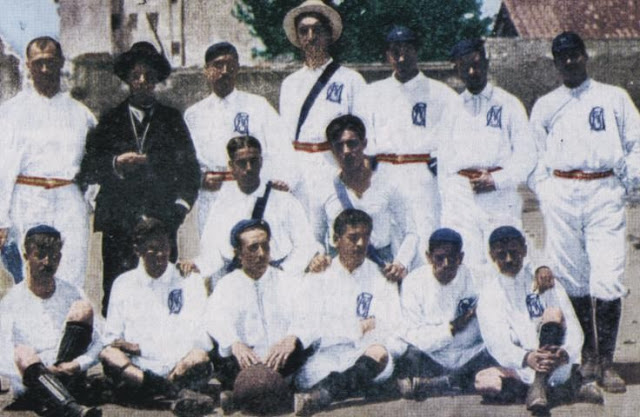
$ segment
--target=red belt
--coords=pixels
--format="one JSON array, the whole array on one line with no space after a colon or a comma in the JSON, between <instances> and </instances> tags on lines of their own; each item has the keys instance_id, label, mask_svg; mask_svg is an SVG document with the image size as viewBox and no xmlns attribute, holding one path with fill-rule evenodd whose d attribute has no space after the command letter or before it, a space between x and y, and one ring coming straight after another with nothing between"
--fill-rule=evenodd
<instances>
[{"instance_id":1,"label":"red belt","mask_svg":"<svg viewBox=\"0 0 640 417\"><path fill-rule=\"evenodd\" d=\"M214 176L216 180L223 181L233 181L234 179L232 172L228 171L207 171L206 170L205 175L212 175Z\"/></svg>"},{"instance_id":2,"label":"red belt","mask_svg":"<svg viewBox=\"0 0 640 417\"><path fill-rule=\"evenodd\" d=\"M396 165L400 164L423 163L428 163L432 160L430 154L396 154L388 153L386 154L377 154L375 159L379 162L383 162L390 163Z\"/></svg>"},{"instance_id":3,"label":"red belt","mask_svg":"<svg viewBox=\"0 0 640 417\"><path fill-rule=\"evenodd\" d=\"M20 184L25 185L42 187L46 189L51 189L66 186L74 183L72 180L55 178L51 178L30 176L19 175L16 180L16 184Z\"/></svg>"},{"instance_id":4,"label":"red belt","mask_svg":"<svg viewBox=\"0 0 640 417\"><path fill-rule=\"evenodd\" d=\"M304 142L294 141L293 146L296 151L301 151L311 153L330 151L331 147L330 143L326 141L325 142L315 143Z\"/></svg>"},{"instance_id":5,"label":"red belt","mask_svg":"<svg viewBox=\"0 0 640 417\"><path fill-rule=\"evenodd\" d=\"M571 179L586 180L592 180L606 178L614 175L613 170L609 170L600 172L586 172L579 170L563 171L557 170L553 170L554 176L561 178Z\"/></svg>"},{"instance_id":6,"label":"red belt","mask_svg":"<svg viewBox=\"0 0 640 417\"><path fill-rule=\"evenodd\" d=\"M463 169L458 171L458 175L460 175L470 179L474 179L479 178L482 174L483 171L487 171L487 172L491 173L502 170L502 167L492 167L484 170L476 169Z\"/></svg>"}]
</instances>

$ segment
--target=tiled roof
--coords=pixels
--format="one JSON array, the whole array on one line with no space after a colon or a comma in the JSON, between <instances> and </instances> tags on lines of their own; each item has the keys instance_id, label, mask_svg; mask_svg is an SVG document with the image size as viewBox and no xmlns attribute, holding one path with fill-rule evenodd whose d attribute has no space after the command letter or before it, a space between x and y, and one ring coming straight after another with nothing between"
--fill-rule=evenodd
<instances>
[{"instance_id":1,"label":"tiled roof","mask_svg":"<svg viewBox=\"0 0 640 417\"><path fill-rule=\"evenodd\" d=\"M640 0L503 0L501 8L495 25L496 35L501 36L499 28L510 26L508 20L512 23L518 36L525 39L552 38L559 33L565 30L571 30L576 32L586 39L617 39L640 38Z\"/></svg>"}]
</instances>

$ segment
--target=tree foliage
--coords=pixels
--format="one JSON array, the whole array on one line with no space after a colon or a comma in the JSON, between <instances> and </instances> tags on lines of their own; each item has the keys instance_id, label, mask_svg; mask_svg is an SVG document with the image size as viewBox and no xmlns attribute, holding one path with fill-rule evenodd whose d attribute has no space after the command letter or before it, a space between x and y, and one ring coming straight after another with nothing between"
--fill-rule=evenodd
<instances>
[{"instance_id":1,"label":"tree foliage","mask_svg":"<svg viewBox=\"0 0 640 417\"><path fill-rule=\"evenodd\" d=\"M465 38L483 36L488 33L490 18L481 18L480 11L482 0L349 0L337 1L326 1L339 11L342 17L344 29L342 36L338 42L333 45L332 55L339 60L346 62L380 62L384 60L384 47L386 34L395 25L405 25L417 33L422 43L420 59L426 61L446 58L451 47L459 40ZM261 39L266 49L253 53L268 58L274 58L280 55L293 53L299 56L299 51L287 41L282 24L285 14L291 9L300 4L303 0L238 0L234 14L239 20L249 25L253 35Z\"/></svg>"}]
</instances>

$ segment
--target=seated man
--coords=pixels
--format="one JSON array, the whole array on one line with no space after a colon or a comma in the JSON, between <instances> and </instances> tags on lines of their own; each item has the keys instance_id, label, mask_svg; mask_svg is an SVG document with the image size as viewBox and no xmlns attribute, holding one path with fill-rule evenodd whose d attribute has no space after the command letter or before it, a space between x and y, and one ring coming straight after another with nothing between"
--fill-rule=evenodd
<instances>
[{"instance_id":1,"label":"seated man","mask_svg":"<svg viewBox=\"0 0 640 417\"><path fill-rule=\"evenodd\" d=\"M309 392L296 394L294 407L297 415L309 415L328 406L335 401L339 401L366 391L375 382L382 382L389 378L393 371L393 359L400 350L388 343L401 321L401 309L397 285L387 280L375 263L366 258L367 249L373 228L371 216L360 210L348 208L338 215L334 223L334 241L338 254L328 269L319 275L306 276L308 296L303 300L309 340L313 340L317 350L307 361L296 377L296 386Z\"/></svg>"},{"instance_id":2,"label":"seated man","mask_svg":"<svg viewBox=\"0 0 640 417\"><path fill-rule=\"evenodd\" d=\"M295 309L300 299L296 296L301 280L269 265L271 229L264 220L249 219L242 220L232 228L230 240L238 260L239 268L224 276L216 287L208 302L207 313L207 329L215 344L212 359L218 378L222 385L221 406L226 413L234 407L230 391L240 371L259 364L265 365L285 377L294 373L304 362L308 354L303 350L309 346L297 337L296 320L299 316Z\"/></svg>"},{"instance_id":3,"label":"seated man","mask_svg":"<svg viewBox=\"0 0 640 417\"><path fill-rule=\"evenodd\" d=\"M398 379L398 389L403 397L421 399L432 393L461 389L468 391L472 389L475 375L478 371L496 364L484 347L475 313L480 287L476 279L462 262L464 257L462 237L454 230L444 228L437 230L430 236L426 256L429 263L409 274L402 284L401 298L406 329L401 335L402 339L410 344L406 353L398 361L396 368Z\"/></svg>"},{"instance_id":4,"label":"seated man","mask_svg":"<svg viewBox=\"0 0 640 417\"><path fill-rule=\"evenodd\" d=\"M331 121L326 130L326 136L334 156L340 168L338 175L332 179L327 179L327 188L321 209L322 213L312 216L319 223L314 226L316 230L316 238L322 242L337 242L327 237L331 235L331 226L339 214L345 209L354 208L367 212L372 217L373 229L368 256L381 267L386 278L393 281L399 281L405 277L417 254L419 238L415 231L414 217L407 196L399 191L398 185L388 171L383 171L374 158L367 157L364 153L367 143L365 124L357 117L352 115L343 115Z\"/></svg>"},{"instance_id":5,"label":"seated man","mask_svg":"<svg viewBox=\"0 0 640 417\"><path fill-rule=\"evenodd\" d=\"M503 226L494 230L489 237L490 256L497 268L489 272L483 285L477 311L482 336L490 353L501 365L478 372L476 379L476 389L485 395L494 396L500 395L508 397L514 388L526 384L528 388L526 403L528 409L536 413L548 411L547 388L559 386L569 381L572 376L572 367L580 363L580 353L583 341L583 333L564 288L557 281L549 288L543 290L540 285L533 285L534 277L537 284L542 273L552 277L551 271L545 267L540 267L534 272L530 264L526 263L527 247L522 233L511 226ZM602 402L602 393L595 385L586 400L592 402Z\"/></svg>"},{"instance_id":6,"label":"seated man","mask_svg":"<svg viewBox=\"0 0 640 417\"><path fill-rule=\"evenodd\" d=\"M220 191L210 210L200 241L200 256L193 262L205 278L213 274L215 280L227 273L234 255L234 249L229 245L228 236L234 225L244 218L263 219L269 223L272 232L270 245L272 258L287 273L302 273L316 253L322 249L315 241L312 230L302 205L289 192L279 191L271 182L261 178L262 158L262 151L260 142L252 136L238 136L229 140L227 147L229 167L236 181ZM186 271L193 269L194 265L185 262L182 267Z\"/></svg>"},{"instance_id":7,"label":"seated man","mask_svg":"<svg viewBox=\"0 0 640 417\"><path fill-rule=\"evenodd\" d=\"M60 232L50 226L40 225L26 231L24 243L26 270L26 279L12 288L0 303L0 316L2 320L2 330L0 336L3 346L0 373L10 379L14 394L17 398L16 409L25 406L42 415L87 416L102 416L102 411L96 408L79 405L77 401L87 394L82 388L87 369L96 363L102 345L100 336L93 326L94 311L91 305L81 291L56 275L61 258L62 242ZM9 363L11 357L15 358L13 363Z\"/></svg>"},{"instance_id":8,"label":"seated man","mask_svg":"<svg viewBox=\"0 0 640 417\"><path fill-rule=\"evenodd\" d=\"M171 401L171 408L176 414L194 415L205 414L213 410L214 404L212 398L190 391L199 388L208 382L212 369L206 352L212 347L209 338L199 325L206 302L206 291L202 280L194 275L187 278L181 277L175 265L168 263L171 250L170 237L171 230L157 219L143 218L135 228L133 234L135 250L140 259L138 267L121 275L114 283L105 329L105 349L99 354L106 374L114 381L116 398L124 401L145 399L160 395Z\"/></svg>"}]
</instances>

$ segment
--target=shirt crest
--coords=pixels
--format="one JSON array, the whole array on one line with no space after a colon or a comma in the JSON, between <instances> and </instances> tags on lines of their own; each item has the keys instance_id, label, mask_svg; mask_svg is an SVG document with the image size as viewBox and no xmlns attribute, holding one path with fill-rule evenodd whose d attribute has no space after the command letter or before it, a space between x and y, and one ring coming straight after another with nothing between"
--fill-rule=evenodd
<instances>
[{"instance_id":1,"label":"shirt crest","mask_svg":"<svg viewBox=\"0 0 640 417\"><path fill-rule=\"evenodd\" d=\"M493 105L487 113L486 120L487 118L486 126L491 127L498 128L502 127L501 119L502 113L502 106Z\"/></svg>"},{"instance_id":2,"label":"shirt crest","mask_svg":"<svg viewBox=\"0 0 640 417\"><path fill-rule=\"evenodd\" d=\"M179 314L183 305L183 294L182 289L174 289L169 293L168 300L168 306L170 314Z\"/></svg>"},{"instance_id":3,"label":"shirt crest","mask_svg":"<svg viewBox=\"0 0 640 417\"><path fill-rule=\"evenodd\" d=\"M343 83L333 82L328 86L326 96L326 100L329 101L336 103L341 103L341 98L344 86L344 84Z\"/></svg>"},{"instance_id":4,"label":"shirt crest","mask_svg":"<svg viewBox=\"0 0 640 417\"><path fill-rule=\"evenodd\" d=\"M361 318L361 319L365 319L369 317L369 312L373 296L373 295L369 293L364 292L357 295L357 305L356 312L357 316Z\"/></svg>"},{"instance_id":5,"label":"shirt crest","mask_svg":"<svg viewBox=\"0 0 640 417\"><path fill-rule=\"evenodd\" d=\"M249 114L242 112L238 112L234 119L234 132L238 132L240 134L245 135L249 135Z\"/></svg>"},{"instance_id":6,"label":"shirt crest","mask_svg":"<svg viewBox=\"0 0 640 417\"><path fill-rule=\"evenodd\" d=\"M590 127L592 131L604 131L606 130L604 114L604 109L598 106L592 108L589 117L589 121Z\"/></svg>"},{"instance_id":7,"label":"shirt crest","mask_svg":"<svg viewBox=\"0 0 640 417\"><path fill-rule=\"evenodd\" d=\"M412 113L412 119L413 125L426 127L427 104L423 102L418 102L413 106Z\"/></svg>"},{"instance_id":8,"label":"shirt crest","mask_svg":"<svg viewBox=\"0 0 640 417\"><path fill-rule=\"evenodd\" d=\"M538 294L532 293L526 295L526 303L529 315L531 319L541 317L544 311L544 307L541 302Z\"/></svg>"}]
</instances>

